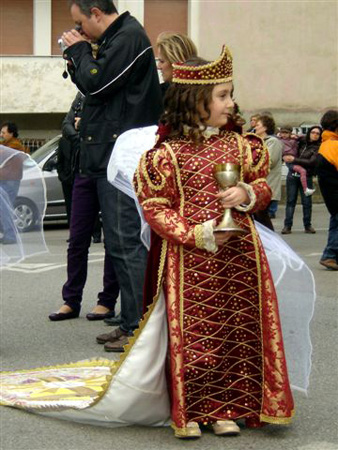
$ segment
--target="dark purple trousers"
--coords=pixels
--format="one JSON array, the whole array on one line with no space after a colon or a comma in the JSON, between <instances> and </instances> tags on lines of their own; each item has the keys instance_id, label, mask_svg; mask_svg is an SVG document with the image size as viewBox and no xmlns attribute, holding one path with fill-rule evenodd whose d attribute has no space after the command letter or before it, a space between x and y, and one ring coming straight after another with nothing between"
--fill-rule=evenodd
<instances>
[{"instance_id":1,"label":"dark purple trousers","mask_svg":"<svg viewBox=\"0 0 338 450\"><path fill-rule=\"evenodd\" d=\"M69 243L67 257L67 280L62 289L62 296L66 304L76 311L80 311L83 292L87 277L88 261L88 254L95 221L100 210L100 205L97 187L97 180L92 178L83 178L76 175L73 188ZM114 309L120 290L111 258L105 250L103 282L103 291L98 294L98 304L102 305L114 311Z\"/></svg>"}]
</instances>

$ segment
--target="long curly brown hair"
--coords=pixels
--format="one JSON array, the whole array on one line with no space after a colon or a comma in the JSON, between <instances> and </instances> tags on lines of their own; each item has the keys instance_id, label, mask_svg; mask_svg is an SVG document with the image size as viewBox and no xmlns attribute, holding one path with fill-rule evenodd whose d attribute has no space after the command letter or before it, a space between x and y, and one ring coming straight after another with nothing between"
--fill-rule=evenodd
<instances>
[{"instance_id":1,"label":"long curly brown hair","mask_svg":"<svg viewBox=\"0 0 338 450\"><path fill-rule=\"evenodd\" d=\"M164 112L160 121L169 126L170 130L169 137L176 137L181 136L185 133L184 126L188 126L188 135L196 144L202 141L202 133L207 126L206 123L210 116L210 111L209 106L212 99L212 92L215 85L188 85L172 83L168 89L164 101ZM185 65L197 66L209 63L200 57L194 57L185 62Z\"/></svg>"}]
</instances>

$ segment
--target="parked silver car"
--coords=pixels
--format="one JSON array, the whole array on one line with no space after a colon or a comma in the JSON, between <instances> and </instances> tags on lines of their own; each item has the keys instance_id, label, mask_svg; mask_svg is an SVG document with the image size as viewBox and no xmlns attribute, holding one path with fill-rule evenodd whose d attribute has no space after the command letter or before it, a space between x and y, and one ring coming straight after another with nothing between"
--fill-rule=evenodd
<instances>
[{"instance_id":1,"label":"parked silver car","mask_svg":"<svg viewBox=\"0 0 338 450\"><path fill-rule=\"evenodd\" d=\"M67 218L64 198L61 183L58 178L56 167L58 146L61 135L58 135L34 152L31 157L41 170L46 188L47 203L44 220L58 220ZM28 231L39 225L39 217L41 217L43 212L44 203L41 198L41 190L33 188L39 181L34 179L34 172L31 171L32 165L32 161L28 158L24 163L23 177L21 181L19 191L14 205L15 209L15 221L19 231L24 232Z\"/></svg>"}]
</instances>

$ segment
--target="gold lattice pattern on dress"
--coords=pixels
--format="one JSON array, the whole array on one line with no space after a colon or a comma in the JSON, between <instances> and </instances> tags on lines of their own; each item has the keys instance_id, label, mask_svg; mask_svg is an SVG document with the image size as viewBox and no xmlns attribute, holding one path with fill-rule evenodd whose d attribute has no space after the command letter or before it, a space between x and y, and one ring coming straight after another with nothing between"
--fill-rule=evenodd
<instances>
[{"instance_id":1,"label":"gold lattice pattern on dress","mask_svg":"<svg viewBox=\"0 0 338 450\"><path fill-rule=\"evenodd\" d=\"M184 327L185 387L188 419L208 422L214 420L251 416L260 412L261 398L261 372L262 368L261 353L260 318L257 270L254 245L250 234L244 238L233 239L214 255L204 250L193 249L184 251ZM182 147L182 141L176 145L180 149L177 158L181 173L185 204L185 215L191 224L202 223L207 220L221 217L223 209L215 195L220 190L214 178L214 164L227 162L240 163L242 156L239 151L235 133L230 133L220 138L214 137L206 141L204 146L198 151L192 150L189 143ZM246 214L234 212L235 219L244 226L249 227L249 222Z\"/></svg>"},{"instance_id":2,"label":"gold lattice pattern on dress","mask_svg":"<svg viewBox=\"0 0 338 450\"><path fill-rule=\"evenodd\" d=\"M214 176L214 165L226 162L231 162L237 164L241 163L242 157L238 149L238 141L235 133L227 133L225 136L215 137L205 142L203 147L199 152L192 148L189 142L185 145L181 141L172 145L173 151L180 148L180 152L177 156L177 161L180 168L182 184L184 191L184 216L188 218L191 224L195 224L202 223L211 219L221 218L224 210L221 205L220 200L214 196L219 192L219 187L216 182ZM236 220L240 222L244 221L242 226L249 227L246 216L233 209L233 214Z\"/></svg>"},{"instance_id":3,"label":"gold lattice pattern on dress","mask_svg":"<svg viewBox=\"0 0 338 450\"><path fill-rule=\"evenodd\" d=\"M225 418L237 418L259 413L261 401L261 355L259 299L257 287L257 269L253 253L246 256L252 245L251 240L242 239L235 245L235 239L214 256L202 251L189 251L185 252L184 303L184 354L186 366L185 381L187 408L189 420L209 421Z\"/></svg>"}]
</instances>

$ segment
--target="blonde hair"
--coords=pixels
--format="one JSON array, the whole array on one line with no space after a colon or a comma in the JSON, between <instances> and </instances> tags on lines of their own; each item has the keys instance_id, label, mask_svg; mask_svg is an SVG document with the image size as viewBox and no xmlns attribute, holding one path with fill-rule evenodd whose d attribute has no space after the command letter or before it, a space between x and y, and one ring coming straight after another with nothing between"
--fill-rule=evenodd
<instances>
[{"instance_id":1,"label":"blonde hair","mask_svg":"<svg viewBox=\"0 0 338 450\"><path fill-rule=\"evenodd\" d=\"M162 55L165 60L172 64L176 62L184 62L189 59L197 56L197 49L193 41L187 36L183 34L179 33L163 32L158 36L156 44Z\"/></svg>"}]
</instances>

